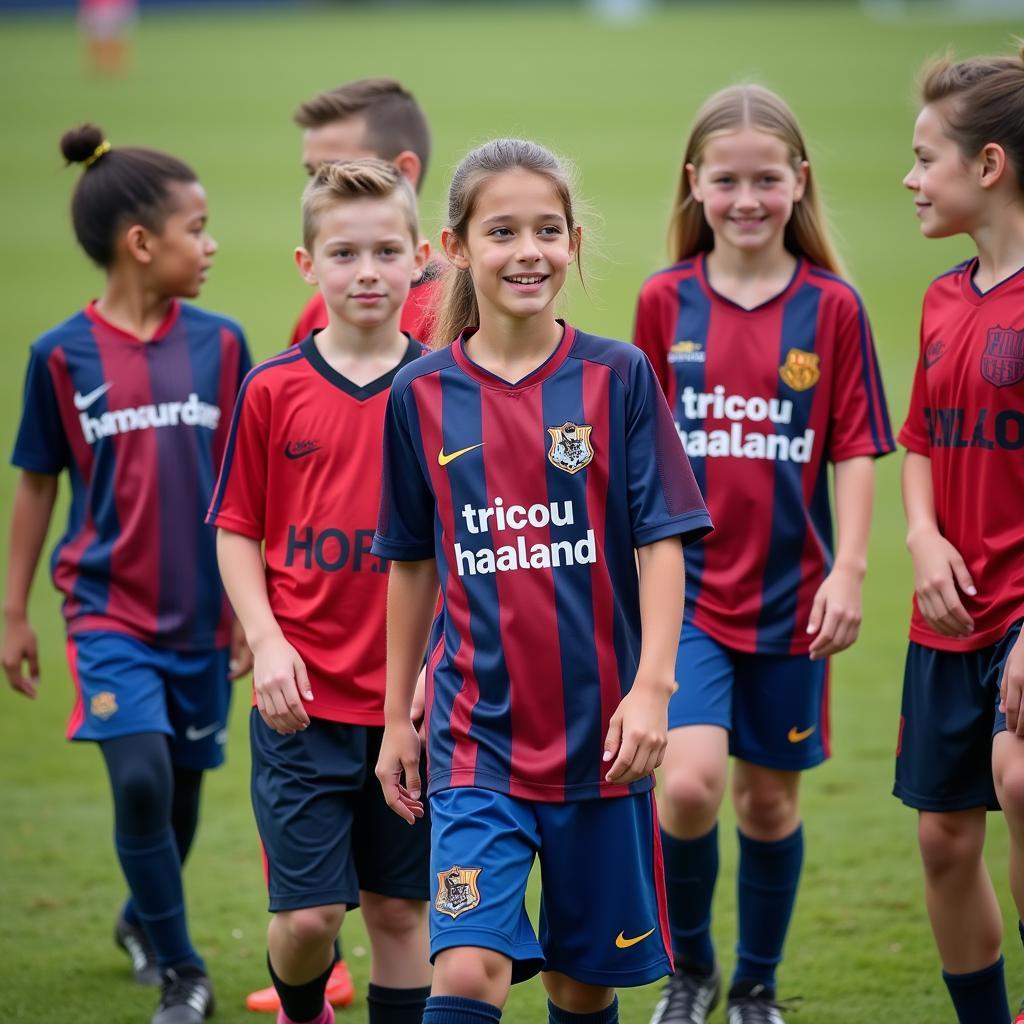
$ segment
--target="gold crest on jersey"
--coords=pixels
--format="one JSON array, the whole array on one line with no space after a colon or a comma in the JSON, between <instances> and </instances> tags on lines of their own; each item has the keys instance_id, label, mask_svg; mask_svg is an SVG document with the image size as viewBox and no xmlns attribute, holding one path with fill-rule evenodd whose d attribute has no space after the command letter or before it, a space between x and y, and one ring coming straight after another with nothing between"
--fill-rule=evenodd
<instances>
[{"instance_id":1,"label":"gold crest on jersey","mask_svg":"<svg viewBox=\"0 0 1024 1024\"><path fill-rule=\"evenodd\" d=\"M787 354L785 362L779 369L779 374L784 383L794 390L800 392L810 389L819 381L821 375L820 366L820 358L818 354L794 348L790 348Z\"/></svg>"},{"instance_id":2,"label":"gold crest on jersey","mask_svg":"<svg viewBox=\"0 0 1024 1024\"><path fill-rule=\"evenodd\" d=\"M456 865L445 871L437 872L438 892L435 901L435 910L454 918L477 907L481 901L481 895L477 883L477 878L482 873L482 868L465 868Z\"/></svg>"},{"instance_id":3,"label":"gold crest on jersey","mask_svg":"<svg viewBox=\"0 0 1024 1024\"><path fill-rule=\"evenodd\" d=\"M571 474L575 474L589 464L595 455L590 440L592 425L580 424L567 421L560 426L547 428L551 439L548 455L549 461L557 468Z\"/></svg>"},{"instance_id":4,"label":"gold crest on jersey","mask_svg":"<svg viewBox=\"0 0 1024 1024\"><path fill-rule=\"evenodd\" d=\"M107 691L101 691L92 697L90 703L90 711L93 716L105 721L112 717L119 709L115 695L111 692Z\"/></svg>"}]
</instances>

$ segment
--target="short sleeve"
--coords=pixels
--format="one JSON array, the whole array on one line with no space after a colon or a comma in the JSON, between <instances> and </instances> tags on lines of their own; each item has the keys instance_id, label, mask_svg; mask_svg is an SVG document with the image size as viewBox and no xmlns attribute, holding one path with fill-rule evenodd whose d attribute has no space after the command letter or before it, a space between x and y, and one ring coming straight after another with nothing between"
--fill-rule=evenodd
<instances>
[{"instance_id":1,"label":"short sleeve","mask_svg":"<svg viewBox=\"0 0 1024 1024\"><path fill-rule=\"evenodd\" d=\"M670 393L670 369L668 361L668 347L664 335L664 319L661 313L658 295L649 282L641 289L638 297L634 323L633 342L647 357L651 364L661 389L667 397Z\"/></svg>"},{"instance_id":2,"label":"short sleeve","mask_svg":"<svg viewBox=\"0 0 1024 1024\"><path fill-rule=\"evenodd\" d=\"M206 523L259 540L264 539L268 469L268 437L271 425L269 393L251 373L243 383L235 405L219 478L206 519Z\"/></svg>"},{"instance_id":3,"label":"short sleeve","mask_svg":"<svg viewBox=\"0 0 1024 1024\"><path fill-rule=\"evenodd\" d=\"M57 475L70 463L70 449L60 414L49 361L41 352L33 348L30 355L24 386L22 414L11 459L14 465L26 471Z\"/></svg>"},{"instance_id":4,"label":"short sleeve","mask_svg":"<svg viewBox=\"0 0 1024 1024\"><path fill-rule=\"evenodd\" d=\"M631 377L626 402L628 494L634 546L641 547L670 536L679 535L685 545L697 540L714 529L665 399L651 365L645 356L632 360Z\"/></svg>"},{"instance_id":5,"label":"short sleeve","mask_svg":"<svg viewBox=\"0 0 1024 1024\"><path fill-rule=\"evenodd\" d=\"M372 553L384 558L401 561L418 561L435 557L434 535L435 499L417 456L415 437L418 433L410 422L410 411L414 406L410 387L400 391L393 389L389 397L385 420L383 451L383 469L378 527L372 544Z\"/></svg>"},{"instance_id":6,"label":"short sleeve","mask_svg":"<svg viewBox=\"0 0 1024 1024\"><path fill-rule=\"evenodd\" d=\"M899 434L899 441L908 451L928 457L931 453L925 411L928 406L928 400L925 362L923 357L924 349L922 344L920 353L915 369L908 412Z\"/></svg>"},{"instance_id":7,"label":"short sleeve","mask_svg":"<svg viewBox=\"0 0 1024 1024\"><path fill-rule=\"evenodd\" d=\"M832 399L831 403L828 459L834 463L860 456L881 456L895 449L875 346L868 318L859 298L852 291L837 314Z\"/></svg>"}]
</instances>

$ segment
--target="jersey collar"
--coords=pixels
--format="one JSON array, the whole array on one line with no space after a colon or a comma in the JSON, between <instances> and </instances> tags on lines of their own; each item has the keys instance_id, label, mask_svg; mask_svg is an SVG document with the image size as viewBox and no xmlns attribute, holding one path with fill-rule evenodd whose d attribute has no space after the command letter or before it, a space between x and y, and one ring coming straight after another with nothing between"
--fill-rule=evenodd
<instances>
[{"instance_id":1,"label":"jersey collar","mask_svg":"<svg viewBox=\"0 0 1024 1024\"><path fill-rule=\"evenodd\" d=\"M778 302L787 299L803 281L808 263L801 255L796 257L797 262L789 282L784 286L782 290L756 306L748 308L734 302L714 289L708 279L706 264L707 252L701 252L696 261L698 279L702 288L708 297L742 313L749 314L757 313Z\"/></svg>"},{"instance_id":2,"label":"jersey collar","mask_svg":"<svg viewBox=\"0 0 1024 1024\"><path fill-rule=\"evenodd\" d=\"M974 279L978 266L978 258L974 257L964 266L961 277L961 290L965 299L973 305L980 306L990 298L1000 294L1015 283L1020 284L1024 277L1024 266L1015 272L997 283L984 292L980 291L975 283Z\"/></svg>"},{"instance_id":3,"label":"jersey collar","mask_svg":"<svg viewBox=\"0 0 1024 1024\"><path fill-rule=\"evenodd\" d=\"M299 345L299 349L312 368L329 383L356 400L363 401L385 391L390 388L397 373L403 366L419 357L423 350L419 342L404 332L407 342L406 352L394 367L381 376L363 386L358 385L333 368L324 358L315 344L314 337L319 328L312 331Z\"/></svg>"},{"instance_id":4,"label":"jersey collar","mask_svg":"<svg viewBox=\"0 0 1024 1024\"><path fill-rule=\"evenodd\" d=\"M551 377L564 363L575 340L576 330L573 326L560 319L556 321L563 327L562 337L556 348L546 360L528 374L516 382L510 382L485 369L471 359L465 351L465 342L479 329L474 327L466 330L454 341L451 347L453 357L457 365L469 376L482 385L501 390L515 390L530 387Z\"/></svg>"},{"instance_id":5,"label":"jersey collar","mask_svg":"<svg viewBox=\"0 0 1024 1024\"><path fill-rule=\"evenodd\" d=\"M84 312L88 319L120 339L137 344L146 344L162 340L170 331L180 316L181 304L177 298L173 299L164 319L150 338L141 338L115 325L105 318L98 310L98 300L92 300L86 307Z\"/></svg>"}]
</instances>

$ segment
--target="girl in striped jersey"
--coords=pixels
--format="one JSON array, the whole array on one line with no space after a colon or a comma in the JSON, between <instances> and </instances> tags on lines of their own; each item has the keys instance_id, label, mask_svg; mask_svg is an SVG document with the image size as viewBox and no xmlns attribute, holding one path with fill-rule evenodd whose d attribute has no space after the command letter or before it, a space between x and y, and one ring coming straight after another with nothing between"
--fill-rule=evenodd
<instances>
[{"instance_id":1,"label":"girl in striped jersey","mask_svg":"<svg viewBox=\"0 0 1024 1024\"><path fill-rule=\"evenodd\" d=\"M853 644L858 634L876 458L893 447L871 334L859 296L844 280L822 216L805 144L793 114L778 96L757 86L739 86L715 94L699 112L688 142L671 226L675 263L647 280L640 294L634 339L653 362L717 527L714 535L686 550L686 615L679 646L659 804L673 947L677 967L654 1014L656 1024L700 1024L720 998L720 973L711 936L711 908L718 867L717 813L724 793L729 755L734 756L733 795L739 828L739 934L737 962L728 996L729 1024L771 1024L783 1019L775 997L775 977L794 903L804 854L798 800L800 773L828 757L827 658ZM833 551L827 470L833 462L839 538Z\"/></svg>"}]
</instances>

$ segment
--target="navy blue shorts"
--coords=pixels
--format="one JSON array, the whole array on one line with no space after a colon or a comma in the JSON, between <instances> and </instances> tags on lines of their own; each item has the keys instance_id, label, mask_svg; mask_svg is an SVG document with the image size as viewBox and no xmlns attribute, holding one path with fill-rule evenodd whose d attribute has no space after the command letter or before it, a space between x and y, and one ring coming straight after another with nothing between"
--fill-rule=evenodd
<instances>
[{"instance_id":1,"label":"navy blue shorts","mask_svg":"<svg viewBox=\"0 0 1024 1024\"><path fill-rule=\"evenodd\" d=\"M526 801L481 788L459 787L441 791L430 798L433 826L431 845L432 906L430 915L431 959L446 948L472 946L496 950L513 960L513 982L524 981L542 969L561 972L585 984L616 987L644 985L672 972L661 848L653 794L563 803ZM535 856L539 857L542 889L538 940L523 902Z\"/></svg>"},{"instance_id":2,"label":"navy blue shorts","mask_svg":"<svg viewBox=\"0 0 1024 1024\"><path fill-rule=\"evenodd\" d=\"M181 651L156 648L125 634L108 631L78 633L67 640L67 653L71 675L76 689L76 701L67 728L68 739L97 741L146 732L161 732L168 736L173 765L200 771L223 764L232 684L229 677L229 650Z\"/></svg>"},{"instance_id":3,"label":"navy blue shorts","mask_svg":"<svg viewBox=\"0 0 1024 1024\"><path fill-rule=\"evenodd\" d=\"M384 729L313 719L307 729L286 737L269 728L254 707L250 721L252 755L251 794L257 826L265 854L270 912L336 904L358 907L360 889L387 897L427 901L429 897L429 812L411 827L387 807L374 772ZM421 777L426 779L425 764L421 763Z\"/></svg>"},{"instance_id":4,"label":"navy blue shorts","mask_svg":"<svg viewBox=\"0 0 1024 1024\"><path fill-rule=\"evenodd\" d=\"M992 774L992 737L1006 728L1005 716L997 710L1004 663L1021 630L1023 620L1015 623L998 643L976 651L955 652L936 650L911 641L907 652L896 757L894 794L910 807L925 811L948 812L978 807L999 810Z\"/></svg>"},{"instance_id":5,"label":"navy blue shorts","mask_svg":"<svg viewBox=\"0 0 1024 1024\"><path fill-rule=\"evenodd\" d=\"M729 754L753 764L778 770L799 771L821 764L830 754L828 725L828 660L813 661L805 655L772 655L744 653L724 645L690 623L683 624L675 665L678 688L670 700L668 722L670 729L693 725L718 725L729 732Z\"/></svg>"}]
</instances>

